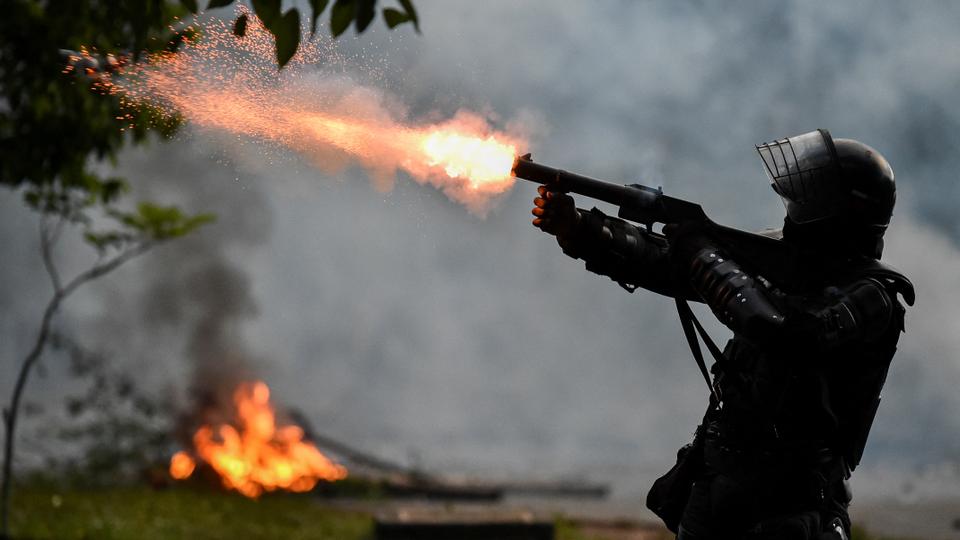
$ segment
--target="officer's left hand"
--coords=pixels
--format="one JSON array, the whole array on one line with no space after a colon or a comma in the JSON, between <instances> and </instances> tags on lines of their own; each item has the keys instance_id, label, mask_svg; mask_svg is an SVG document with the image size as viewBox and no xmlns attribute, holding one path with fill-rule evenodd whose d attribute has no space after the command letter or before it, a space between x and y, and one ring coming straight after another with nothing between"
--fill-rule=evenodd
<instances>
[{"instance_id":1,"label":"officer's left hand","mask_svg":"<svg viewBox=\"0 0 960 540\"><path fill-rule=\"evenodd\" d=\"M538 195L534 200L534 207L531 213L536 217L532 221L534 226L548 233L556 236L563 243L564 239L572 234L581 220L573 198L565 193L551 192L546 186L542 185L538 187Z\"/></svg>"},{"instance_id":2,"label":"officer's left hand","mask_svg":"<svg viewBox=\"0 0 960 540\"><path fill-rule=\"evenodd\" d=\"M663 227L663 233L668 239L670 258L678 268L689 269L695 256L703 250L708 248L715 247L715 243L706 233L702 226L690 223L683 224L669 224Z\"/></svg>"}]
</instances>

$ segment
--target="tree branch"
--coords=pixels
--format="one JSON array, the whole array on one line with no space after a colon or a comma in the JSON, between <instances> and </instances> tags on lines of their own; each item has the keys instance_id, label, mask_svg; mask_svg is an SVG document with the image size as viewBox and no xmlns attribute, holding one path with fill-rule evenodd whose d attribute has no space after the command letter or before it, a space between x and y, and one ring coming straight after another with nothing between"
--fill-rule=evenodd
<instances>
[{"instance_id":1,"label":"tree branch","mask_svg":"<svg viewBox=\"0 0 960 540\"><path fill-rule=\"evenodd\" d=\"M40 220L40 228L41 250L44 266L51 280L56 295L62 293L62 287L60 277L53 260L52 253L52 248L58 239L62 224L62 215L60 218L53 232L50 231L47 217L43 216Z\"/></svg>"},{"instance_id":2,"label":"tree branch","mask_svg":"<svg viewBox=\"0 0 960 540\"><path fill-rule=\"evenodd\" d=\"M99 262L89 269L73 278L67 285L62 288L62 296L66 297L81 285L108 273L130 260L144 253L154 246L157 242L149 240L141 240L133 246L128 248L112 258Z\"/></svg>"}]
</instances>

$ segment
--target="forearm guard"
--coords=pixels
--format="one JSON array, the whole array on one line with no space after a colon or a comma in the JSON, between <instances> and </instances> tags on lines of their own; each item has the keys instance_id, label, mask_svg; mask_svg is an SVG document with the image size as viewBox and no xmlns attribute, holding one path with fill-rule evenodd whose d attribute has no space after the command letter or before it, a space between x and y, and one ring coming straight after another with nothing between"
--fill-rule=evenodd
<instances>
[{"instance_id":1,"label":"forearm guard","mask_svg":"<svg viewBox=\"0 0 960 540\"><path fill-rule=\"evenodd\" d=\"M737 263L724 257L714 247L701 250L694 258L691 268L691 283L693 288L711 308L720 321L732 329L748 336L763 334L775 330L784 324L784 315L768 298L757 279L744 272Z\"/></svg>"},{"instance_id":2,"label":"forearm guard","mask_svg":"<svg viewBox=\"0 0 960 540\"><path fill-rule=\"evenodd\" d=\"M558 242L566 255L584 260L588 271L608 276L630 292L640 287L673 297L677 292L671 277L666 241L621 219L610 217L595 208L589 211L579 209L579 223L572 234L558 237Z\"/></svg>"}]
</instances>

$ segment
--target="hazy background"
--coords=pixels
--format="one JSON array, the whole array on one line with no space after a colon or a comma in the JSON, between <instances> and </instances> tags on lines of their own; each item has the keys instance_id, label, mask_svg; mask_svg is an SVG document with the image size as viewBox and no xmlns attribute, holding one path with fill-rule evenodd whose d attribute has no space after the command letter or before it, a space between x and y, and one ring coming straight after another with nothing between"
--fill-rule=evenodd
<instances>
[{"instance_id":1,"label":"hazy background","mask_svg":"<svg viewBox=\"0 0 960 540\"><path fill-rule=\"evenodd\" d=\"M132 370L154 391L186 397L190 381L258 376L270 383L276 402L303 410L317 430L393 459L448 471L614 479L618 495L642 495L654 473L669 466L701 416L707 397L668 300L640 290L632 295L563 255L552 239L529 226L533 185L520 184L483 220L431 189L401 177L392 193L377 193L359 168L330 177L297 159L188 126L174 142L126 152L116 168L135 184L136 196L218 214L219 220L191 238L163 247L71 298L58 326ZM417 114L449 116L462 107L498 115L502 123L524 118L532 129L531 149L536 160L613 181L661 185L673 195L702 201L709 214L724 224L755 229L780 223L783 209L765 178L753 144L822 127L868 143L886 155L897 173L899 200L884 258L913 278L918 290L855 490L912 496L960 489L956 463L960 455L960 325L956 319L960 270L960 221L956 220L960 131L960 5L952 2L538 2L417 0L423 34L379 27L339 43L346 53L362 52L386 73L376 79ZM0 192L0 356L0 393L9 395L14 369L31 344L43 301L51 293L38 256L35 216L24 210L17 193ZM32 380L26 401L51 402L65 383L55 355L46 359L47 378ZM59 256L65 267L80 269L88 260L85 246L67 242ZM919 486L904 480L917 473L924 478Z\"/></svg>"}]
</instances>

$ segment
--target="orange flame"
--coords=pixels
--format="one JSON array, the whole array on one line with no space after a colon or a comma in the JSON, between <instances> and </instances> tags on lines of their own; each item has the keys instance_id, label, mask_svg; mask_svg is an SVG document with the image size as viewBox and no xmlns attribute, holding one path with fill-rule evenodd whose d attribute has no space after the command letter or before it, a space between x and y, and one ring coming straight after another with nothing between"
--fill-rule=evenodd
<instances>
[{"instance_id":1,"label":"orange flame","mask_svg":"<svg viewBox=\"0 0 960 540\"><path fill-rule=\"evenodd\" d=\"M195 469L196 464L193 458L191 458L185 451L179 451L172 456L171 458L169 470L171 477L178 480L182 480L190 477Z\"/></svg>"},{"instance_id":2,"label":"orange flame","mask_svg":"<svg viewBox=\"0 0 960 540\"><path fill-rule=\"evenodd\" d=\"M252 498L260 496L264 491L285 490L296 492L308 492L320 481L335 481L347 477L347 469L331 461L311 443L304 440L303 430L296 425L277 426L274 411L269 400L269 389L264 382L240 384L233 394L240 429L228 424L201 426L193 436L195 454L218 473L224 486ZM186 452L179 452L171 458L169 472L174 479L183 479L191 476L196 463Z\"/></svg>"},{"instance_id":3,"label":"orange flame","mask_svg":"<svg viewBox=\"0 0 960 540\"><path fill-rule=\"evenodd\" d=\"M501 142L492 136L483 138L448 130L437 130L426 136L422 143L422 149L428 158L430 166L442 166L446 174L451 178L465 178L469 180L471 188L478 189L482 184L512 182L511 170L516 154L515 146Z\"/></svg>"}]
</instances>

